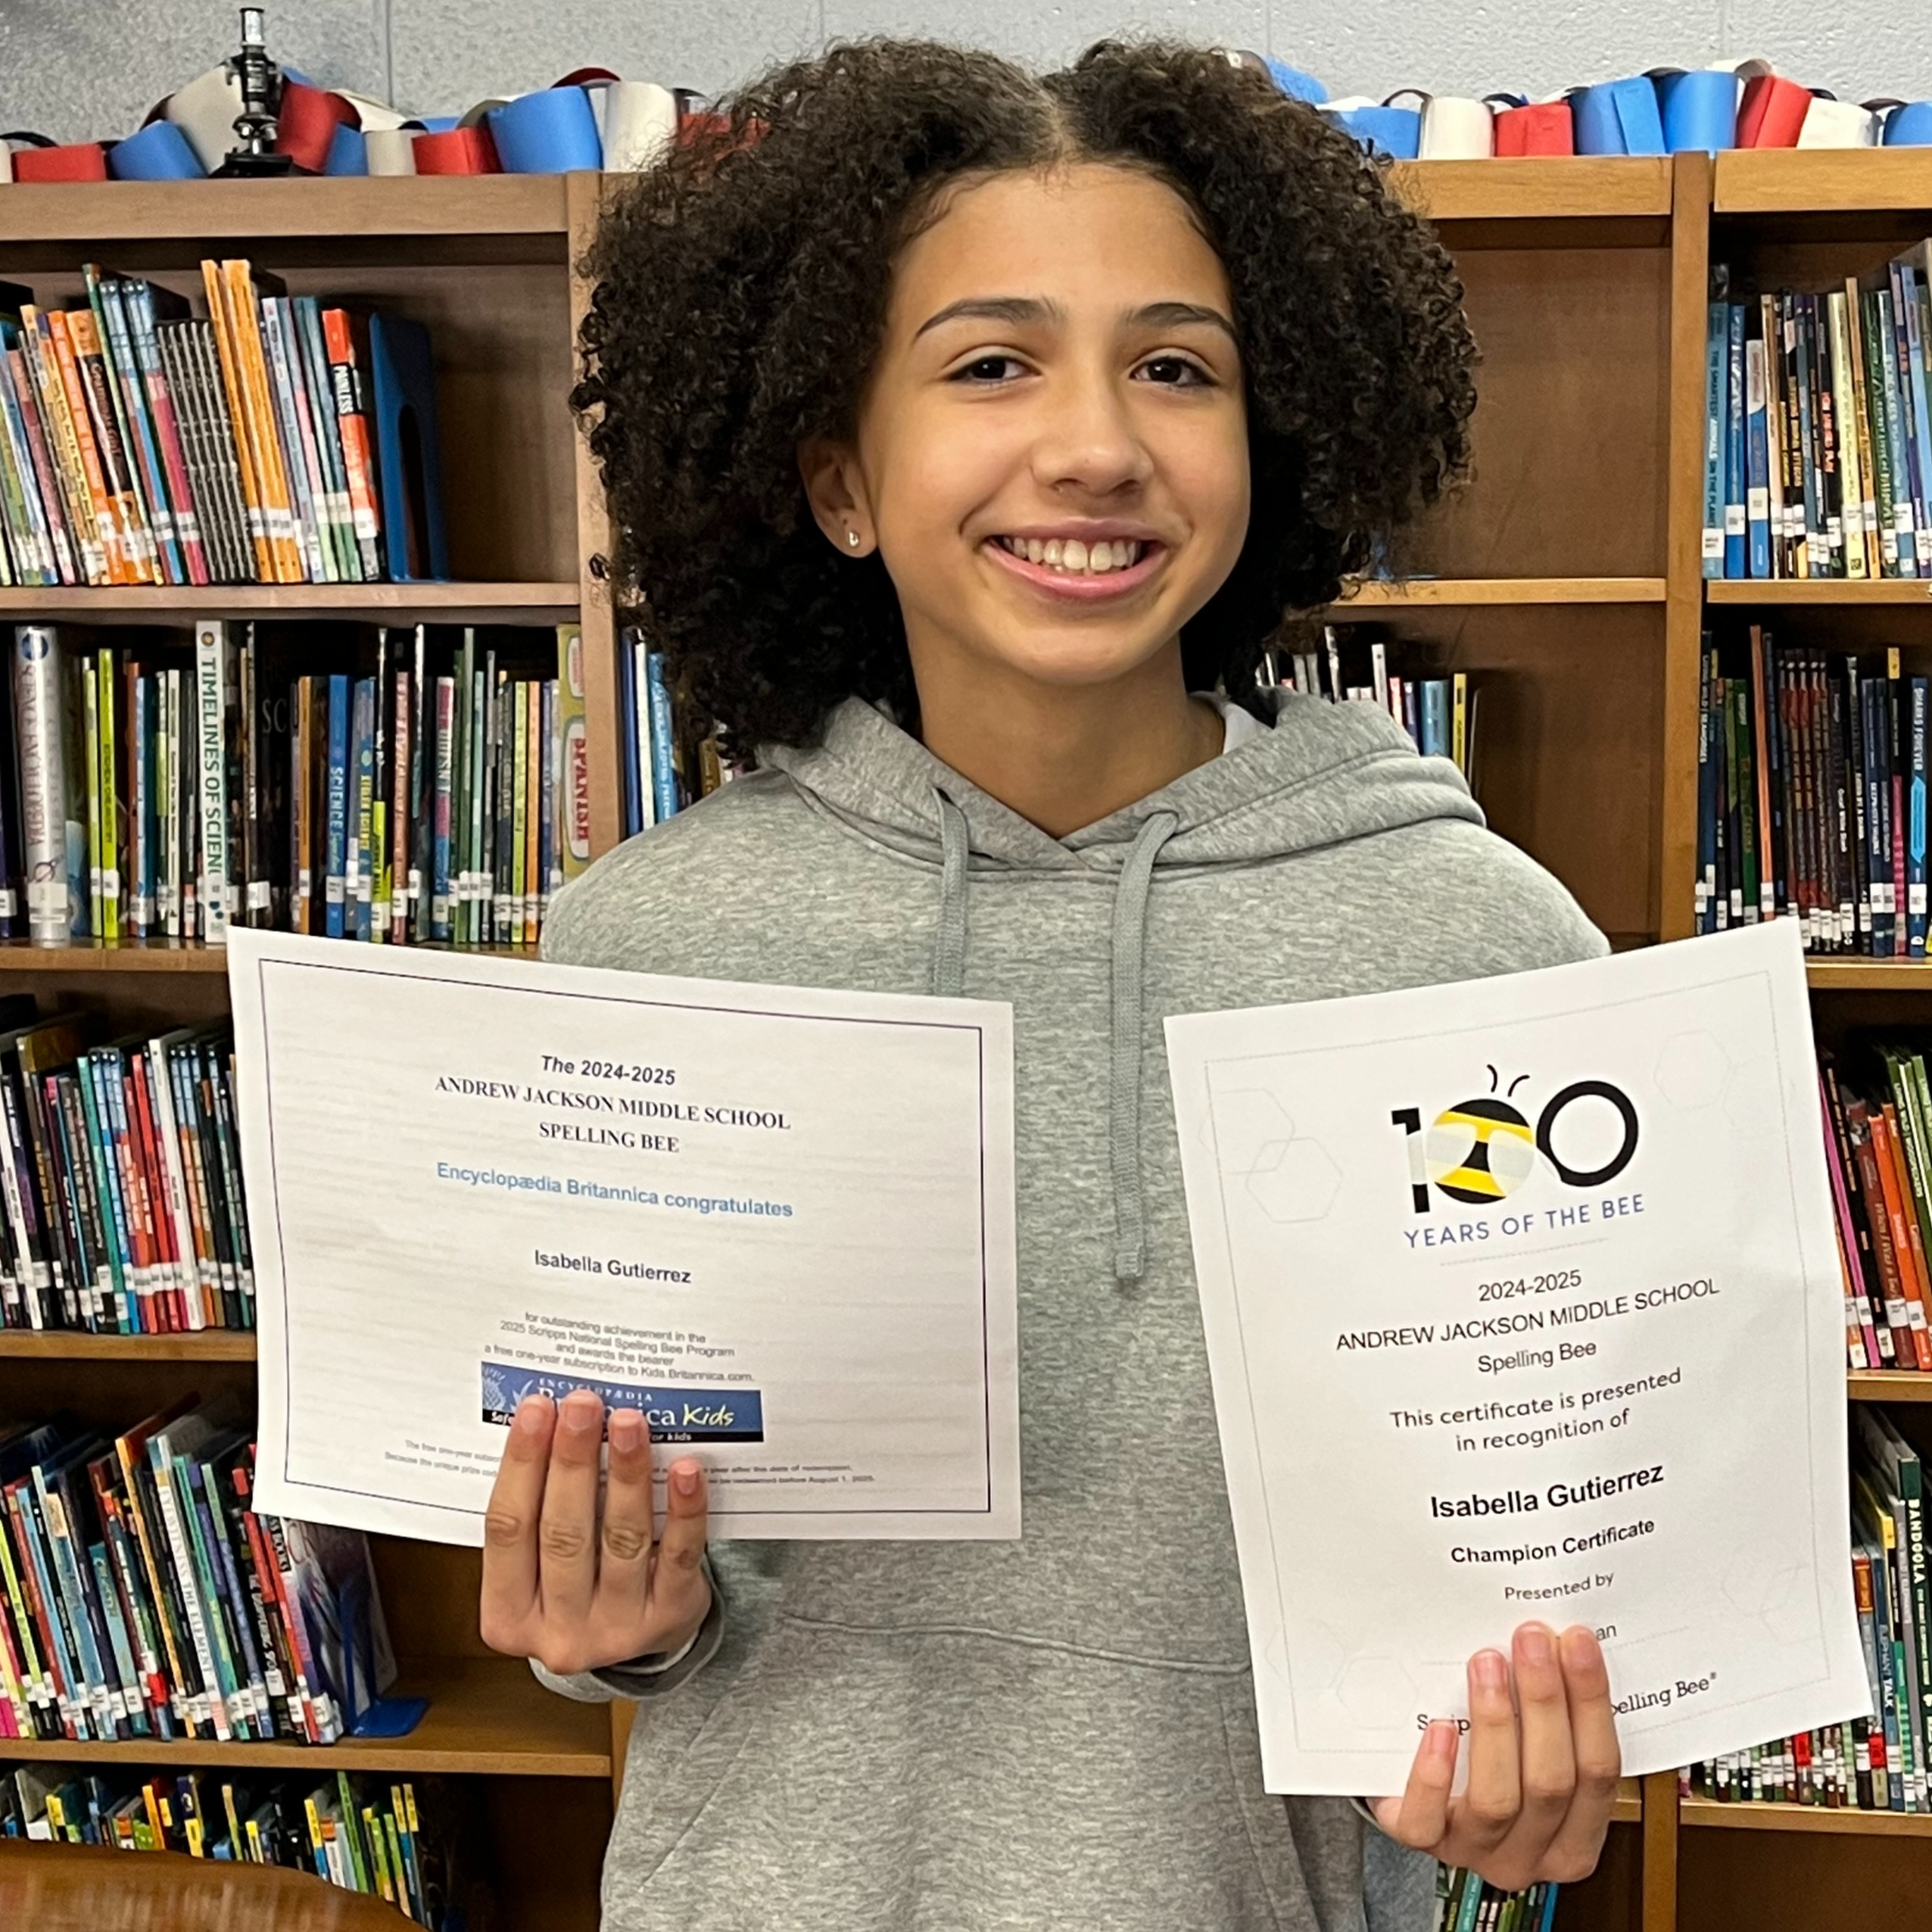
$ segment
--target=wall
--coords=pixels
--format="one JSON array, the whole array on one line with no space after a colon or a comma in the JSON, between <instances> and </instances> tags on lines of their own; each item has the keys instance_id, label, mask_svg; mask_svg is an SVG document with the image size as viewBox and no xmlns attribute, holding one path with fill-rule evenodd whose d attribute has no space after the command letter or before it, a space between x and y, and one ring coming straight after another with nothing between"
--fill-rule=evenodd
<instances>
[{"instance_id":1,"label":"wall","mask_svg":"<svg viewBox=\"0 0 1932 1932\"><path fill-rule=\"evenodd\" d=\"M961 0L945 7L896 0L285 0L270 2L269 42L277 57L323 82L388 98L416 113L457 112L480 98L546 85L580 64L715 92L774 55L806 49L828 36L936 32L987 44L1032 63L1058 61L1101 35L1134 26L1275 53L1319 74L1336 93L1383 94L1407 85L1474 94L1504 88L1536 94L1653 64L1765 55L1795 77L1849 98L1932 96L1932 36L1909 24L1921 8L1910 0L1825 8L1811 0ZM231 51L238 14L227 0L0 0L0 124L70 139L129 132L154 101Z\"/></svg>"}]
</instances>

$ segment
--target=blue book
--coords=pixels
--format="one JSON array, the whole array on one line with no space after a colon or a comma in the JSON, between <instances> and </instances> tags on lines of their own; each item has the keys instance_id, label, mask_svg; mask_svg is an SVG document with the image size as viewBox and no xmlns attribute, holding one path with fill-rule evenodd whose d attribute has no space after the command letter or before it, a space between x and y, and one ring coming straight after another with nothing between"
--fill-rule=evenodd
<instances>
[{"instance_id":1,"label":"blue book","mask_svg":"<svg viewBox=\"0 0 1932 1932\"><path fill-rule=\"evenodd\" d=\"M435 373L428 331L419 323L378 311L369 316L370 428L375 448L383 544L390 581L447 580L450 568L443 502Z\"/></svg>"},{"instance_id":2,"label":"blue book","mask_svg":"<svg viewBox=\"0 0 1932 1932\"><path fill-rule=\"evenodd\" d=\"M1742 304L1728 304L1725 454L1725 490L1724 506L1724 578L1736 579L1747 575L1747 478L1746 475L1744 310Z\"/></svg>"},{"instance_id":3,"label":"blue book","mask_svg":"<svg viewBox=\"0 0 1932 1932\"><path fill-rule=\"evenodd\" d=\"M1927 930L1927 893L1926 865L1927 678L1916 675L1909 679L1909 715L1906 794L1907 824L1906 853L1906 862L1908 951L1912 958L1926 957Z\"/></svg>"},{"instance_id":4,"label":"blue book","mask_svg":"<svg viewBox=\"0 0 1932 1932\"><path fill-rule=\"evenodd\" d=\"M140 1687L141 1680L134 1660L133 1650L116 1581L111 1570L104 1542L88 1544L86 1553L94 1584L94 1594L104 1613L116 1674L123 1693L129 1727L138 1736L154 1734Z\"/></svg>"},{"instance_id":5,"label":"blue book","mask_svg":"<svg viewBox=\"0 0 1932 1932\"><path fill-rule=\"evenodd\" d=\"M661 823L678 813L680 804L673 748L672 709L670 693L664 678L662 654L651 651L646 659L655 820Z\"/></svg>"},{"instance_id":6,"label":"blue book","mask_svg":"<svg viewBox=\"0 0 1932 1932\"><path fill-rule=\"evenodd\" d=\"M131 1276L132 1264L117 1163L114 1156L111 1126L105 1114L94 1055L81 1055L75 1068L87 1155L101 1206L106 1257L116 1304L119 1331L126 1334L142 1332L139 1301Z\"/></svg>"},{"instance_id":7,"label":"blue book","mask_svg":"<svg viewBox=\"0 0 1932 1932\"><path fill-rule=\"evenodd\" d=\"M1906 411L1895 351L1896 335L1892 294L1888 286L1868 296L1868 357L1875 354L1880 368L1874 413L1882 412L1886 441L1890 454L1891 534L1897 556L1897 574L1903 578L1917 575L1912 460L1906 429Z\"/></svg>"},{"instance_id":8,"label":"blue book","mask_svg":"<svg viewBox=\"0 0 1932 1932\"><path fill-rule=\"evenodd\" d=\"M348 844L344 862L345 887L344 924L351 936L367 943L371 939L373 878L372 824L375 684L370 678L356 681L352 698L350 769L354 786L347 805Z\"/></svg>"},{"instance_id":9,"label":"blue book","mask_svg":"<svg viewBox=\"0 0 1932 1932\"><path fill-rule=\"evenodd\" d=\"M1426 679L1421 683L1421 750L1424 756L1448 756L1450 753L1449 704L1450 684L1447 679Z\"/></svg>"},{"instance_id":10,"label":"blue book","mask_svg":"<svg viewBox=\"0 0 1932 1932\"><path fill-rule=\"evenodd\" d=\"M1913 395L1911 349L1902 264L1895 261L1887 266L1888 285L1880 297L1885 325L1888 397L1897 413L1893 430L1896 514L1900 525L1909 524L1912 575L1932 575L1932 547L1927 544L1927 452L1918 439ZM1902 575L1908 534L1902 527L1899 536Z\"/></svg>"},{"instance_id":11,"label":"blue book","mask_svg":"<svg viewBox=\"0 0 1932 1932\"><path fill-rule=\"evenodd\" d=\"M1705 578L1719 578L1724 574L1724 428L1726 356L1729 307L1727 302L1712 301L1707 309L1706 371L1706 431L1703 522L1702 569Z\"/></svg>"},{"instance_id":12,"label":"blue book","mask_svg":"<svg viewBox=\"0 0 1932 1932\"><path fill-rule=\"evenodd\" d=\"M1560 1887L1557 1883L1552 1881L1547 1884L1541 1914L1535 1932L1551 1932L1553 1925Z\"/></svg>"},{"instance_id":13,"label":"blue book","mask_svg":"<svg viewBox=\"0 0 1932 1932\"><path fill-rule=\"evenodd\" d=\"M1912 267L1901 266L1900 281L1906 327L1912 416L1911 426L1921 498L1915 498L1918 559L1921 575L1932 575L1932 411L1928 409L1926 341L1918 277Z\"/></svg>"},{"instance_id":14,"label":"blue book","mask_svg":"<svg viewBox=\"0 0 1932 1932\"><path fill-rule=\"evenodd\" d=\"M347 833L348 771L351 700L350 681L346 675L332 674L329 678L325 892L326 902L325 929L326 936L343 937L345 931L345 865Z\"/></svg>"},{"instance_id":15,"label":"blue book","mask_svg":"<svg viewBox=\"0 0 1932 1932\"><path fill-rule=\"evenodd\" d=\"M1772 575L1769 503L1766 346L1762 336L1758 311L1754 308L1747 319L1757 332L1747 329L1745 344L1746 497L1749 575L1754 578L1768 578Z\"/></svg>"}]
</instances>

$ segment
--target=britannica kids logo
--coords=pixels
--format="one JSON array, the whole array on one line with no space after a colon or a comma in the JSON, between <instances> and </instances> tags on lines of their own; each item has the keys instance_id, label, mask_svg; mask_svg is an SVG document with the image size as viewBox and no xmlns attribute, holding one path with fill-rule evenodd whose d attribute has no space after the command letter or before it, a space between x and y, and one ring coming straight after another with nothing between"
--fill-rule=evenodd
<instances>
[{"instance_id":1,"label":"britannica kids logo","mask_svg":"<svg viewBox=\"0 0 1932 1932\"><path fill-rule=\"evenodd\" d=\"M1532 1121L1515 1101L1516 1090L1532 1080L1529 1074L1517 1075L1504 1088L1497 1068L1489 1065L1489 1092L1456 1104L1438 1113L1425 1130L1419 1108L1394 1109L1391 1121L1404 1132L1414 1213L1428 1215L1432 1209L1432 1188L1462 1205L1492 1205L1506 1199L1536 1173L1540 1156L1562 1184L1578 1190L1601 1187L1622 1174L1635 1155L1641 1131L1636 1110L1628 1095L1613 1083L1597 1079L1572 1082L1553 1095ZM1588 1166L1572 1164L1557 1151L1556 1139L1566 1111L1592 1102L1588 1125L1576 1116L1572 1124L1594 1145ZM1601 1102L1614 1111L1614 1124L1602 1117ZM1616 1144L1607 1145L1605 1128Z\"/></svg>"}]
</instances>

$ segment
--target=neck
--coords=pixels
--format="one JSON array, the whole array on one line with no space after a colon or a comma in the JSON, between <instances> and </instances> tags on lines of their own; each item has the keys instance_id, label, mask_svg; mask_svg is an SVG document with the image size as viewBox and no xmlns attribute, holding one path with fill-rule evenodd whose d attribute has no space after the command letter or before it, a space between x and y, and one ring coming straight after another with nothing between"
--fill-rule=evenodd
<instances>
[{"instance_id":1,"label":"neck","mask_svg":"<svg viewBox=\"0 0 1932 1932\"><path fill-rule=\"evenodd\" d=\"M1095 685L1049 685L1002 667L914 658L923 741L933 755L1054 838L1065 837L1153 793L1220 753L1224 738L1224 722L1213 709L1191 699L1185 689L1178 641L1119 680Z\"/></svg>"}]
</instances>

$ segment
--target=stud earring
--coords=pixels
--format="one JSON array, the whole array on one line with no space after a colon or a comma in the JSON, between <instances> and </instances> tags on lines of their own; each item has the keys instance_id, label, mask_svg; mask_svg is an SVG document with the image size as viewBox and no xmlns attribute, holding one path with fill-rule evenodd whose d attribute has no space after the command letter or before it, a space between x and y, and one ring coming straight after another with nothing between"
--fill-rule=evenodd
<instances>
[{"instance_id":1,"label":"stud earring","mask_svg":"<svg viewBox=\"0 0 1932 1932\"><path fill-rule=\"evenodd\" d=\"M858 534L856 531L847 530L847 538L849 546L855 549L859 546L861 540Z\"/></svg>"}]
</instances>

